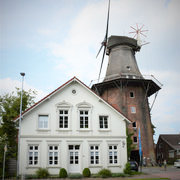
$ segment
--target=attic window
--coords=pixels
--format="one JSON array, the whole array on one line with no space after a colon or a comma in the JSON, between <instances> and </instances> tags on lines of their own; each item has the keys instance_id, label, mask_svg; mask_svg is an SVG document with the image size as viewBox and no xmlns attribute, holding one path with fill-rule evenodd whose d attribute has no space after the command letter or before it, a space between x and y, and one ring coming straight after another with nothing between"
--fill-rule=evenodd
<instances>
[{"instance_id":1,"label":"attic window","mask_svg":"<svg viewBox=\"0 0 180 180\"><path fill-rule=\"evenodd\" d=\"M76 90L74 88L72 91L72 94L76 94Z\"/></svg>"}]
</instances>

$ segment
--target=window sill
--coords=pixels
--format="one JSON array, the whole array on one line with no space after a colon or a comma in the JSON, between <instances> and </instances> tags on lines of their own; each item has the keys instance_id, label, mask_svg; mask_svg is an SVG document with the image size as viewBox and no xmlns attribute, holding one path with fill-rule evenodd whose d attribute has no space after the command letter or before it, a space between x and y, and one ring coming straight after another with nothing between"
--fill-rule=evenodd
<instances>
[{"instance_id":1,"label":"window sill","mask_svg":"<svg viewBox=\"0 0 180 180\"><path fill-rule=\"evenodd\" d=\"M62 166L58 165L47 165L47 168L60 168Z\"/></svg>"},{"instance_id":2,"label":"window sill","mask_svg":"<svg viewBox=\"0 0 180 180\"><path fill-rule=\"evenodd\" d=\"M29 165L25 168L27 169L36 168L40 168L40 166L38 165L33 165L31 166Z\"/></svg>"},{"instance_id":3,"label":"window sill","mask_svg":"<svg viewBox=\"0 0 180 180\"><path fill-rule=\"evenodd\" d=\"M115 164L108 164L108 167L117 167L121 168L122 166L123 165Z\"/></svg>"},{"instance_id":4,"label":"window sill","mask_svg":"<svg viewBox=\"0 0 180 180\"><path fill-rule=\"evenodd\" d=\"M49 129L37 129L37 131L39 131L46 132L51 130Z\"/></svg>"},{"instance_id":5,"label":"window sill","mask_svg":"<svg viewBox=\"0 0 180 180\"><path fill-rule=\"evenodd\" d=\"M76 131L83 132L89 132L93 130L87 129L80 129Z\"/></svg>"},{"instance_id":6,"label":"window sill","mask_svg":"<svg viewBox=\"0 0 180 180\"><path fill-rule=\"evenodd\" d=\"M55 131L64 132L68 132L73 130L70 129L58 129Z\"/></svg>"},{"instance_id":7,"label":"window sill","mask_svg":"<svg viewBox=\"0 0 180 180\"><path fill-rule=\"evenodd\" d=\"M96 165L89 165L90 168L99 168L97 167L101 168L104 167L102 165L98 165L94 164Z\"/></svg>"},{"instance_id":8,"label":"window sill","mask_svg":"<svg viewBox=\"0 0 180 180\"><path fill-rule=\"evenodd\" d=\"M108 132L112 130L108 129L100 129L97 131L102 132Z\"/></svg>"}]
</instances>

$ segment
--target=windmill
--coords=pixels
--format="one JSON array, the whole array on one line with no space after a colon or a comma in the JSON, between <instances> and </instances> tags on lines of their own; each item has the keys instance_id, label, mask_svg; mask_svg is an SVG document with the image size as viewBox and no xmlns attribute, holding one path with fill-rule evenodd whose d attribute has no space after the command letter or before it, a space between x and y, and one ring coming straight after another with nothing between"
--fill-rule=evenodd
<instances>
[{"instance_id":1,"label":"windmill","mask_svg":"<svg viewBox=\"0 0 180 180\"><path fill-rule=\"evenodd\" d=\"M134 34L134 37L133 38L137 40L137 45L141 47L142 46L148 44L150 43L148 42L142 43L141 36L140 38L141 35L145 37L148 37L143 33L149 31L147 30L142 29L144 28L144 26L143 24L140 28L139 26L136 22L136 26L135 27L131 26L130 26L134 31L128 33L133 34Z\"/></svg>"},{"instance_id":2,"label":"windmill","mask_svg":"<svg viewBox=\"0 0 180 180\"><path fill-rule=\"evenodd\" d=\"M103 63L106 50L107 46L108 32L109 23L109 19L110 5L110 0L109 0L108 7L107 22L106 27L106 31L104 39L101 44L101 46L97 54L96 59L104 46L103 53L101 64L98 78L98 83L100 78L100 77Z\"/></svg>"}]
</instances>

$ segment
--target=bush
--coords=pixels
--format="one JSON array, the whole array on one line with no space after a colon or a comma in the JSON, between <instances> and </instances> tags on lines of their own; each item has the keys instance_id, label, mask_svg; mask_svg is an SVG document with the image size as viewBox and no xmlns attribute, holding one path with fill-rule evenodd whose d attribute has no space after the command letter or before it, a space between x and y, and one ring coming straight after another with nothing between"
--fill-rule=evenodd
<instances>
[{"instance_id":1,"label":"bush","mask_svg":"<svg viewBox=\"0 0 180 180\"><path fill-rule=\"evenodd\" d=\"M67 176L67 172L65 168L61 168L59 172L59 178L66 178Z\"/></svg>"},{"instance_id":2,"label":"bush","mask_svg":"<svg viewBox=\"0 0 180 180\"><path fill-rule=\"evenodd\" d=\"M83 176L81 174L77 173L75 174L70 174L69 177L71 179L81 179Z\"/></svg>"},{"instance_id":3,"label":"bush","mask_svg":"<svg viewBox=\"0 0 180 180\"><path fill-rule=\"evenodd\" d=\"M131 168L130 163L126 163L126 165L124 171L125 174L131 174L132 172L131 173Z\"/></svg>"},{"instance_id":4,"label":"bush","mask_svg":"<svg viewBox=\"0 0 180 180\"><path fill-rule=\"evenodd\" d=\"M44 168L39 168L36 172L37 177L40 178L46 178L50 175L48 171L48 169Z\"/></svg>"},{"instance_id":5,"label":"bush","mask_svg":"<svg viewBox=\"0 0 180 180\"><path fill-rule=\"evenodd\" d=\"M91 172L89 168L84 168L83 173L82 173L84 177L90 177L91 176Z\"/></svg>"},{"instance_id":6,"label":"bush","mask_svg":"<svg viewBox=\"0 0 180 180\"><path fill-rule=\"evenodd\" d=\"M108 169L103 169L99 171L98 174L99 175L103 178L112 177L112 172Z\"/></svg>"}]
</instances>

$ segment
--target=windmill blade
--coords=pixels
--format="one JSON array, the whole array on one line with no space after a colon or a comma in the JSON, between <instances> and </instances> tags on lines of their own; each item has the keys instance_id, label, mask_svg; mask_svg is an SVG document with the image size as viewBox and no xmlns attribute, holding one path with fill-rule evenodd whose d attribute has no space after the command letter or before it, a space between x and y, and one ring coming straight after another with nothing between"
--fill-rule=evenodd
<instances>
[{"instance_id":1,"label":"windmill blade","mask_svg":"<svg viewBox=\"0 0 180 180\"><path fill-rule=\"evenodd\" d=\"M128 32L131 33L137 33L135 32Z\"/></svg>"},{"instance_id":2,"label":"windmill blade","mask_svg":"<svg viewBox=\"0 0 180 180\"><path fill-rule=\"evenodd\" d=\"M145 37L148 37L146 35L141 32L139 33Z\"/></svg>"},{"instance_id":3,"label":"windmill blade","mask_svg":"<svg viewBox=\"0 0 180 180\"><path fill-rule=\"evenodd\" d=\"M102 50L103 44L102 44L96 56L96 58L97 58L101 50Z\"/></svg>"},{"instance_id":4,"label":"windmill blade","mask_svg":"<svg viewBox=\"0 0 180 180\"><path fill-rule=\"evenodd\" d=\"M109 1L108 6L108 10L107 21L106 32L105 39L107 43L108 34L109 24L109 19L110 5L110 0Z\"/></svg>"},{"instance_id":5,"label":"windmill blade","mask_svg":"<svg viewBox=\"0 0 180 180\"><path fill-rule=\"evenodd\" d=\"M96 56L96 58L97 58L102 49L103 46L107 46L108 33L109 25L109 20L110 6L110 0L109 0L108 9L107 19L106 30L105 36L103 42L102 41L101 46Z\"/></svg>"},{"instance_id":6,"label":"windmill blade","mask_svg":"<svg viewBox=\"0 0 180 180\"><path fill-rule=\"evenodd\" d=\"M136 31L137 31L134 27L130 26L130 27Z\"/></svg>"},{"instance_id":7,"label":"windmill blade","mask_svg":"<svg viewBox=\"0 0 180 180\"><path fill-rule=\"evenodd\" d=\"M99 81L100 77L103 63L106 49L106 46L104 46L104 50L101 63L100 70L98 78L98 83Z\"/></svg>"},{"instance_id":8,"label":"windmill blade","mask_svg":"<svg viewBox=\"0 0 180 180\"><path fill-rule=\"evenodd\" d=\"M140 29L140 32L141 30L144 26L144 23Z\"/></svg>"},{"instance_id":9,"label":"windmill blade","mask_svg":"<svg viewBox=\"0 0 180 180\"><path fill-rule=\"evenodd\" d=\"M147 32L149 30L143 30L140 32Z\"/></svg>"}]
</instances>

